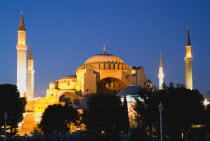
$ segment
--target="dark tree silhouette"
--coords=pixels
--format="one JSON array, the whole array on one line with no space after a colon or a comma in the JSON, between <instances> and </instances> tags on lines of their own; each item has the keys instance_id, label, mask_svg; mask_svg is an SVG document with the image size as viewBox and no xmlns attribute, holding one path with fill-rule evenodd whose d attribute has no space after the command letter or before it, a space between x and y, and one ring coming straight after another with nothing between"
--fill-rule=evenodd
<instances>
[{"instance_id":1,"label":"dark tree silhouette","mask_svg":"<svg viewBox=\"0 0 210 141\"><path fill-rule=\"evenodd\" d=\"M150 139L144 128L138 127L140 128L136 128L131 131L131 136L130 141L137 141L141 139L143 141L150 141Z\"/></svg>"},{"instance_id":2,"label":"dark tree silhouette","mask_svg":"<svg viewBox=\"0 0 210 141\"><path fill-rule=\"evenodd\" d=\"M16 85L8 84L1 84L0 87L0 96L1 94L0 103L0 126L3 126L4 124L4 113L6 112L8 116L7 117L7 125L11 126L10 127L9 135L13 135L16 134L17 130L15 129L18 127L18 123L22 121L23 119L23 114L25 111L26 99L24 98L20 98L19 92ZM2 131L2 129L0 129L1 133Z\"/></svg>"},{"instance_id":3,"label":"dark tree silhouette","mask_svg":"<svg viewBox=\"0 0 210 141\"><path fill-rule=\"evenodd\" d=\"M124 101L122 107L122 115L120 119L121 121L121 129L127 133L130 126L129 122L128 111L127 103L126 96L124 96Z\"/></svg>"},{"instance_id":4,"label":"dark tree silhouette","mask_svg":"<svg viewBox=\"0 0 210 141\"><path fill-rule=\"evenodd\" d=\"M180 139L182 131L183 132L185 132L191 130L191 126L194 124L203 124L204 120L204 114L203 97L198 90L194 90L186 89L183 85L177 84L176 88L171 82L169 86L169 87L161 91L158 91L157 96L159 96L159 100L162 101L162 102L164 106L164 110L163 115L165 127L165 133L166 133L174 139L176 140Z\"/></svg>"},{"instance_id":5,"label":"dark tree silhouette","mask_svg":"<svg viewBox=\"0 0 210 141\"><path fill-rule=\"evenodd\" d=\"M89 99L87 103L88 107L87 114L87 128L90 129L100 132L103 130L107 133L112 133L110 132L114 129L118 130L122 130L122 123L123 109L122 104L119 97L116 96L111 94L93 94Z\"/></svg>"},{"instance_id":6,"label":"dark tree silhouette","mask_svg":"<svg viewBox=\"0 0 210 141\"><path fill-rule=\"evenodd\" d=\"M198 90L194 90L186 89L183 85L179 84L175 87L173 83L171 83L167 86L165 85L163 90L159 90L152 94L148 96L145 102L138 102L137 100L136 110L139 114L141 118L140 118L139 122L144 124L145 125L141 127L143 127L147 130L151 123L153 127L157 132L159 128L159 115L158 106L160 102L161 101L163 105L163 122L164 134L166 134L173 140L180 140L181 134L183 132L185 132L191 130L191 126L194 124L202 124L204 121L204 114L203 97L199 92ZM141 93L140 96L142 95Z\"/></svg>"},{"instance_id":7,"label":"dark tree silhouette","mask_svg":"<svg viewBox=\"0 0 210 141\"><path fill-rule=\"evenodd\" d=\"M140 101L137 97L136 100L136 104L134 107L134 109L137 113L137 118L136 116L138 127L145 130L149 135L150 136L154 136L155 132L152 132L152 130L157 124L157 120L159 117L159 115L157 107L157 98L156 94L157 90L154 86L153 88L151 81L148 80L147 82L139 93L139 95L143 100L144 101Z\"/></svg>"},{"instance_id":8,"label":"dark tree silhouette","mask_svg":"<svg viewBox=\"0 0 210 141\"><path fill-rule=\"evenodd\" d=\"M70 124L73 123L79 126L79 121L78 123L79 117L77 110L75 109L71 106L66 106L68 105L63 106L59 104L55 104L47 107L42 116L42 119L39 125L44 134L61 134L68 133L70 130Z\"/></svg>"}]
</instances>

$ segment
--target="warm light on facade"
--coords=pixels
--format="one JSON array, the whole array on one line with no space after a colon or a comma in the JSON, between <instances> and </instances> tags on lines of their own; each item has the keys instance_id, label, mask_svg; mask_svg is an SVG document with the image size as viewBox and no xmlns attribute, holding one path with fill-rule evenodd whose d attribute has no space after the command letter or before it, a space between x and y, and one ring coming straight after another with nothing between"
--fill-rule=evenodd
<instances>
[{"instance_id":1,"label":"warm light on facade","mask_svg":"<svg viewBox=\"0 0 210 141\"><path fill-rule=\"evenodd\" d=\"M26 79L25 81L21 80L17 80L17 86L20 93L20 97L23 97L26 92Z\"/></svg>"},{"instance_id":2,"label":"warm light on facade","mask_svg":"<svg viewBox=\"0 0 210 141\"><path fill-rule=\"evenodd\" d=\"M191 52L190 54L189 52L186 56L187 58L191 58L192 56Z\"/></svg>"},{"instance_id":3,"label":"warm light on facade","mask_svg":"<svg viewBox=\"0 0 210 141\"><path fill-rule=\"evenodd\" d=\"M18 31L18 44L20 44L25 45L26 43L26 31Z\"/></svg>"},{"instance_id":4,"label":"warm light on facade","mask_svg":"<svg viewBox=\"0 0 210 141\"><path fill-rule=\"evenodd\" d=\"M186 46L186 58L192 58L191 46Z\"/></svg>"}]
</instances>

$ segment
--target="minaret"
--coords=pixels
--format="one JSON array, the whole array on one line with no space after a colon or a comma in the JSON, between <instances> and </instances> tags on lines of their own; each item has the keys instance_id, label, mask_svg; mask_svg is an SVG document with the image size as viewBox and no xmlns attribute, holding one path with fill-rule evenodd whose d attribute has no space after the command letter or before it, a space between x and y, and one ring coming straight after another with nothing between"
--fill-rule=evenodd
<instances>
[{"instance_id":1,"label":"minaret","mask_svg":"<svg viewBox=\"0 0 210 141\"><path fill-rule=\"evenodd\" d=\"M164 75L163 70L162 57L162 53L160 53L160 57L159 68L159 72L158 76L159 80L159 89L163 89L163 81Z\"/></svg>"},{"instance_id":2,"label":"minaret","mask_svg":"<svg viewBox=\"0 0 210 141\"><path fill-rule=\"evenodd\" d=\"M16 46L17 52L17 86L20 93L20 97L22 97L26 96L26 53L27 49L26 40L26 31L24 23L22 11L21 10L20 20L18 28L18 42Z\"/></svg>"},{"instance_id":3,"label":"minaret","mask_svg":"<svg viewBox=\"0 0 210 141\"><path fill-rule=\"evenodd\" d=\"M30 100L34 98L34 71L35 73L34 68L34 61L32 53L32 49L31 47L29 53L28 58L28 62L27 77L27 100Z\"/></svg>"},{"instance_id":4,"label":"minaret","mask_svg":"<svg viewBox=\"0 0 210 141\"><path fill-rule=\"evenodd\" d=\"M192 69L192 62L193 58L191 50L190 34L189 27L187 27L187 39L186 43L187 41L186 46L186 56L184 57L185 65L185 74L186 88L189 89L193 89L193 84Z\"/></svg>"}]
</instances>

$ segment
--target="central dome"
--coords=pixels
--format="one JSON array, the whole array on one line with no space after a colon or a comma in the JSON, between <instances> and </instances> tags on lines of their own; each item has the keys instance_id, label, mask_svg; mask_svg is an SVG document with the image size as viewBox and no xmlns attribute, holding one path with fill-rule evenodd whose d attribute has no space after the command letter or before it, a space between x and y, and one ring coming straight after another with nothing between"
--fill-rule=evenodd
<instances>
[{"instance_id":1,"label":"central dome","mask_svg":"<svg viewBox=\"0 0 210 141\"><path fill-rule=\"evenodd\" d=\"M124 64L124 61L118 57L114 55L110 54L102 53L104 54L98 54L94 56L93 56L86 60L85 64L99 62L115 62Z\"/></svg>"},{"instance_id":2,"label":"central dome","mask_svg":"<svg viewBox=\"0 0 210 141\"><path fill-rule=\"evenodd\" d=\"M100 54L95 55L86 60L84 64L77 68L79 69L76 70L81 70L82 68L82 70L87 68L87 66L92 66L93 68L93 70L99 70L97 71L102 70L131 70L131 67L125 63L122 59L114 55L106 53L105 47L104 46L104 51Z\"/></svg>"}]
</instances>

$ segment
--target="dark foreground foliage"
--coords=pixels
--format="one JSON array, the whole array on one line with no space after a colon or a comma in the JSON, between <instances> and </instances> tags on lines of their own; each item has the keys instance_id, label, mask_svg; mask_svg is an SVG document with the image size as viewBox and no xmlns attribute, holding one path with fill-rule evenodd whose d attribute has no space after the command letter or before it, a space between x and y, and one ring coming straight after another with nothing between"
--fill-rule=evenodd
<instances>
[{"instance_id":1,"label":"dark foreground foliage","mask_svg":"<svg viewBox=\"0 0 210 141\"><path fill-rule=\"evenodd\" d=\"M10 136L12 136L16 134L17 132L18 123L22 121L23 119L23 114L25 111L26 99L22 97L20 97L19 92L16 85L8 84L1 84L0 87L0 96L1 94L0 103L0 126L2 127L4 124L4 117L5 111L7 114L7 125L9 128L7 135ZM2 135L4 130L1 127L0 129L0 132Z\"/></svg>"},{"instance_id":2,"label":"dark foreground foliage","mask_svg":"<svg viewBox=\"0 0 210 141\"><path fill-rule=\"evenodd\" d=\"M167 136L168 140L181 140L181 134L191 131L193 125L205 125L205 109L203 105L203 97L198 90L193 90L187 89L182 85L177 85L176 88L172 82L169 86L164 85L164 90L155 90L149 91L145 88L139 95L146 100L142 102L137 100L137 105L136 103L135 109L138 114L138 126L144 128L147 132L151 138L152 137L159 133L159 115L160 115L159 111L158 106L161 102L163 106L163 132L165 136Z\"/></svg>"},{"instance_id":3,"label":"dark foreground foliage","mask_svg":"<svg viewBox=\"0 0 210 141\"><path fill-rule=\"evenodd\" d=\"M129 126L128 116L127 109L127 104L122 104L119 97L116 96L111 94L94 94L89 98L87 103L88 107L88 109L86 112L86 118L87 128L96 132L100 133L104 131L104 132L109 134L109 133L113 132L116 134L118 134L116 133L123 130L124 131L128 130Z\"/></svg>"},{"instance_id":4,"label":"dark foreground foliage","mask_svg":"<svg viewBox=\"0 0 210 141\"><path fill-rule=\"evenodd\" d=\"M44 135L45 134L62 134L69 133L70 129L70 127L71 123L72 123L79 126L78 119L79 121L79 115L76 109L75 109L71 106L66 106L68 105L63 106L59 104L55 104L47 107L42 116L42 119L39 125Z\"/></svg>"},{"instance_id":5,"label":"dark foreground foliage","mask_svg":"<svg viewBox=\"0 0 210 141\"><path fill-rule=\"evenodd\" d=\"M145 129L141 128L136 128L131 131L131 136L130 141L136 141L141 139L143 141L150 141L151 140L147 133L146 133Z\"/></svg>"}]
</instances>

